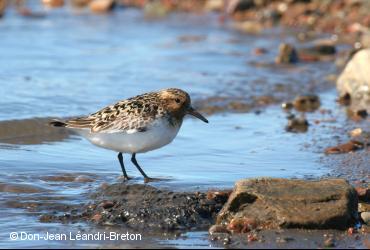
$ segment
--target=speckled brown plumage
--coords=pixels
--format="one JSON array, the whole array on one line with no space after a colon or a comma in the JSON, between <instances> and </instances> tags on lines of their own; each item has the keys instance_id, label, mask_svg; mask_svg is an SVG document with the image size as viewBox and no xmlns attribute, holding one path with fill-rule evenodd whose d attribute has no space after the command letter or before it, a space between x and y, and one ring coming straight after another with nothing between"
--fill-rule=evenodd
<instances>
[{"instance_id":1,"label":"speckled brown plumage","mask_svg":"<svg viewBox=\"0 0 370 250\"><path fill-rule=\"evenodd\" d=\"M139 132L144 132L152 122L159 118L167 118L170 124L175 125L178 121L182 119L185 114L185 110L190 104L190 96L185 92L178 89L167 89L162 91L146 93L124 100L120 101L113 105L108 106L86 117L81 117L69 120L65 122L65 127L70 128L89 128L94 133L100 132L123 131L135 130ZM173 95L173 98L182 97L184 109L176 110L171 110L168 106L169 104L167 100L172 98Z\"/></svg>"}]
</instances>

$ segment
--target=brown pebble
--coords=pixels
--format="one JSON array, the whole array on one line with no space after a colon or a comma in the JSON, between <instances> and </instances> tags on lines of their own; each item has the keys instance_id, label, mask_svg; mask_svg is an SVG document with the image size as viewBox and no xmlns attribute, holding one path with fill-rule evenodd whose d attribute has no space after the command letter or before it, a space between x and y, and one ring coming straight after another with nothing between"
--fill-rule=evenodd
<instances>
[{"instance_id":1,"label":"brown pebble","mask_svg":"<svg viewBox=\"0 0 370 250\"><path fill-rule=\"evenodd\" d=\"M351 140L350 142L343 144L337 145L339 146L331 147L327 148L325 151L326 154L336 154L347 153L361 149L365 148L364 147L364 143L357 141Z\"/></svg>"},{"instance_id":2,"label":"brown pebble","mask_svg":"<svg viewBox=\"0 0 370 250\"><path fill-rule=\"evenodd\" d=\"M61 7L64 5L64 0L42 0L42 3L46 6L50 8L54 8Z\"/></svg>"},{"instance_id":3,"label":"brown pebble","mask_svg":"<svg viewBox=\"0 0 370 250\"><path fill-rule=\"evenodd\" d=\"M335 243L334 239L330 237L331 238L326 239L324 242L324 247L335 247Z\"/></svg>"},{"instance_id":4,"label":"brown pebble","mask_svg":"<svg viewBox=\"0 0 370 250\"><path fill-rule=\"evenodd\" d=\"M338 103L345 106L349 106L351 103L351 98L350 94L347 93L342 96L338 98L340 99L337 100Z\"/></svg>"},{"instance_id":5,"label":"brown pebble","mask_svg":"<svg viewBox=\"0 0 370 250\"><path fill-rule=\"evenodd\" d=\"M262 55L267 53L269 51L267 49L263 48L257 48L255 49L254 50L254 54L257 55Z\"/></svg>"},{"instance_id":6,"label":"brown pebble","mask_svg":"<svg viewBox=\"0 0 370 250\"><path fill-rule=\"evenodd\" d=\"M357 187L355 188L358 196L359 200L365 202L369 202L370 200L370 190L369 188Z\"/></svg>"},{"instance_id":7,"label":"brown pebble","mask_svg":"<svg viewBox=\"0 0 370 250\"><path fill-rule=\"evenodd\" d=\"M210 227L209 232L209 233L211 236L215 234L221 234L223 233L230 234L230 231L225 227L227 226L221 225L214 225Z\"/></svg>"},{"instance_id":8,"label":"brown pebble","mask_svg":"<svg viewBox=\"0 0 370 250\"><path fill-rule=\"evenodd\" d=\"M102 217L102 215L100 214L95 214L92 218L93 221L95 222L99 222Z\"/></svg>"},{"instance_id":9,"label":"brown pebble","mask_svg":"<svg viewBox=\"0 0 370 250\"><path fill-rule=\"evenodd\" d=\"M236 218L232 219L227 227L227 229L233 233L246 233L256 228L257 228L257 221L252 218Z\"/></svg>"},{"instance_id":10,"label":"brown pebble","mask_svg":"<svg viewBox=\"0 0 370 250\"><path fill-rule=\"evenodd\" d=\"M352 227L350 227L347 231L348 235L354 235L352 234L356 233L356 229Z\"/></svg>"},{"instance_id":11,"label":"brown pebble","mask_svg":"<svg viewBox=\"0 0 370 250\"><path fill-rule=\"evenodd\" d=\"M248 234L247 237L247 241L249 242L258 241L258 239L257 234Z\"/></svg>"},{"instance_id":12,"label":"brown pebble","mask_svg":"<svg viewBox=\"0 0 370 250\"><path fill-rule=\"evenodd\" d=\"M208 191L207 194L207 199L210 200L214 200L219 201L226 202L232 191L231 190L228 190L224 191Z\"/></svg>"},{"instance_id":13,"label":"brown pebble","mask_svg":"<svg viewBox=\"0 0 370 250\"><path fill-rule=\"evenodd\" d=\"M105 13L109 11L113 10L115 4L114 0L94 0L90 2L89 6L91 11L95 13Z\"/></svg>"},{"instance_id":14,"label":"brown pebble","mask_svg":"<svg viewBox=\"0 0 370 250\"><path fill-rule=\"evenodd\" d=\"M106 201L102 202L99 206L100 206L104 208L104 209L108 209L113 207L114 205L115 204L111 201Z\"/></svg>"}]
</instances>

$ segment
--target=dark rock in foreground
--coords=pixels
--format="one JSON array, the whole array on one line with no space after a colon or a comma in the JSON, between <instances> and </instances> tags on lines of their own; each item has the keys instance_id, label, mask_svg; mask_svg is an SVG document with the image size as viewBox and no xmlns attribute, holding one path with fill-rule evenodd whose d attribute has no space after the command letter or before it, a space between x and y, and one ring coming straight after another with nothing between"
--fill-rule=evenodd
<instances>
[{"instance_id":1,"label":"dark rock in foreground","mask_svg":"<svg viewBox=\"0 0 370 250\"><path fill-rule=\"evenodd\" d=\"M82 206L74 213L64 213L63 215L45 214L39 219L44 222L69 222L90 221L98 225L126 227L135 230L145 232L168 232L182 230L207 230L214 222L218 213L227 200L229 193L225 192L211 192L207 193L193 192L173 192L170 190L162 190L148 185L136 184L117 183L115 184L102 186L98 191L91 196L92 203Z\"/></svg>"},{"instance_id":2,"label":"dark rock in foreground","mask_svg":"<svg viewBox=\"0 0 370 250\"><path fill-rule=\"evenodd\" d=\"M205 193L177 193L166 190L160 190L154 187L147 185L126 185L122 183L118 183L109 186L97 194L98 198L110 201L114 204L108 210L100 206L96 207L94 213L102 215L98 222L101 223L123 224L138 229L146 229L150 228L168 231L195 228L207 228L212 222L217 214L221 209L223 204L216 200L208 200Z\"/></svg>"},{"instance_id":3,"label":"dark rock in foreground","mask_svg":"<svg viewBox=\"0 0 370 250\"><path fill-rule=\"evenodd\" d=\"M340 179L336 179L317 181L312 181L266 178L268 179L254 179L238 181L233 192L217 218L217 224L229 225L239 220L252 220L256 222L259 228L294 228L317 229L345 229L354 224L357 218L357 209L358 199L355 189L344 180Z\"/></svg>"}]
</instances>

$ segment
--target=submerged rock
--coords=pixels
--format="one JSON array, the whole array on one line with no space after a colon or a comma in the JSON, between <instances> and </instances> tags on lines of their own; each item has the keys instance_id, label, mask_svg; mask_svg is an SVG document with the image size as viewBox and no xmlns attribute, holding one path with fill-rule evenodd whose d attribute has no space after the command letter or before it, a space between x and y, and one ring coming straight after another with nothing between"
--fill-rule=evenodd
<instances>
[{"instance_id":1,"label":"submerged rock","mask_svg":"<svg viewBox=\"0 0 370 250\"><path fill-rule=\"evenodd\" d=\"M275 58L276 63L280 64L283 63L297 63L299 60L297 52L295 48L290 44L284 43L279 46L279 53L276 59Z\"/></svg>"},{"instance_id":2,"label":"submerged rock","mask_svg":"<svg viewBox=\"0 0 370 250\"><path fill-rule=\"evenodd\" d=\"M293 116L288 118L288 123L285 129L287 130L285 131L296 133L302 133L307 132L309 125L309 124L306 118L302 117L298 117L298 118L293 115Z\"/></svg>"},{"instance_id":3,"label":"submerged rock","mask_svg":"<svg viewBox=\"0 0 370 250\"><path fill-rule=\"evenodd\" d=\"M317 110L320 106L321 105L320 100L320 99L317 95L309 94L308 95L304 95L298 96L293 100L293 105L296 110L300 112L313 112Z\"/></svg>"},{"instance_id":4,"label":"submerged rock","mask_svg":"<svg viewBox=\"0 0 370 250\"><path fill-rule=\"evenodd\" d=\"M347 64L345 68L339 77L337 81L337 88L340 96L349 95L351 100L351 108L355 111L365 109L369 114L370 110L370 65L370 49L364 49L357 52L353 57Z\"/></svg>"},{"instance_id":5,"label":"submerged rock","mask_svg":"<svg viewBox=\"0 0 370 250\"><path fill-rule=\"evenodd\" d=\"M285 179L265 178L267 179L256 179L242 180L237 182L233 192L217 217L217 224L222 225L228 225L234 220L242 220L246 218L254 218L259 228L296 228L319 229L344 229L354 224L356 220L358 202L355 189L342 179L336 179L316 181L293 180Z\"/></svg>"}]
</instances>

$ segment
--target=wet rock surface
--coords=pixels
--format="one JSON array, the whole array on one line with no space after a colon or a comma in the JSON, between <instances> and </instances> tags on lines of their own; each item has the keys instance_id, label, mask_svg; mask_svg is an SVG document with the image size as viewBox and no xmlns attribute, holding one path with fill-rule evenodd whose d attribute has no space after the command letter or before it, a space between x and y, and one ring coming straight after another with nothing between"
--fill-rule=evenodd
<instances>
[{"instance_id":1,"label":"wet rock surface","mask_svg":"<svg viewBox=\"0 0 370 250\"><path fill-rule=\"evenodd\" d=\"M117 183L110 185L104 185L95 193L91 195L93 202L84 206L76 211L67 214L58 215L46 213L41 216L40 220L44 222L66 222L89 221L99 225L120 226L142 231L154 230L161 232L172 232L181 230L198 229L208 230L208 228L214 221L217 214L221 209L227 198L227 196L216 194L212 195L198 192L174 192L167 190L162 190L148 185Z\"/></svg>"},{"instance_id":2,"label":"wet rock surface","mask_svg":"<svg viewBox=\"0 0 370 250\"><path fill-rule=\"evenodd\" d=\"M246 225L245 221L255 220L259 228L298 228L321 229L345 229L352 225L356 222L357 214L357 195L355 190L345 180L339 179L316 181L311 181L280 179L274 179L254 179L238 181L233 192L217 218L217 224L231 224L238 220L242 220L239 224Z\"/></svg>"}]
</instances>

